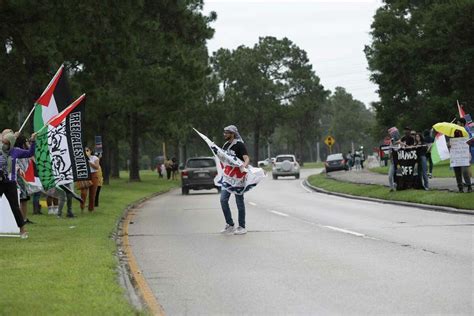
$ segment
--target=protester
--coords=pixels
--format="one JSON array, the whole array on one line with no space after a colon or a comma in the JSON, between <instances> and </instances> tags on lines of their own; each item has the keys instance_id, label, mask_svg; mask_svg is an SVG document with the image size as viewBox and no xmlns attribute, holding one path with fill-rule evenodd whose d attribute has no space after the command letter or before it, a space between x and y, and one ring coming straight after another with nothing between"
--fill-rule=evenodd
<instances>
[{"instance_id":1,"label":"protester","mask_svg":"<svg viewBox=\"0 0 474 316\"><path fill-rule=\"evenodd\" d=\"M468 134L469 138L473 138L474 136L474 131L472 131L464 118L461 118L456 121L457 125L461 126L465 129ZM471 165L474 164L474 145L470 145L469 150L470 150L471 158L470 163ZM469 175L472 179L472 169L470 165L468 168Z\"/></svg>"},{"instance_id":2,"label":"protester","mask_svg":"<svg viewBox=\"0 0 474 316\"><path fill-rule=\"evenodd\" d=\"M164 163L164 167L165 165L167 179L170 180L171 178L173 166L173 161L170 159L166 159Z\"/></svg>"},{"instance_id":3,"label":"protester","mask_svg":"<svg viewBox=\"0 0 474 316\"><path fill-rule=\"evenodd\" d=\"M18 158L28 158L34 155L36 135L34 132L31 137L31 147L27 150L14 147L16 140L15 134L11 132L6 132L2 134L2 148L0 158L0 197L5 195L9 203L17 224L20 230L20 234L21 238L28 238L28 234L24 226L25 225L23 216L22 216L18 201L18 195L16 179L16 163Z\"/></svg>"},{"instance_id":4,"label":"protester","mask_svg":"<svg viewBox=\"0 0 474 316\"><path fill-rule=\"evenodd\" d=\"M172 174L172 180L176 180L177 179L177 175L179 167L178 161L177 161L176 157L174 157L170 160L172 161L172 166L171 170Z\"/></svg>"},{"instance_id":5,"label":"protester","mask_svg":"<svg viewBox=\"0 0 474 316\"><path fill-rule=\"evenodd\" d=\"M355 151L354 156L354 162L355 170L360 170L361 168L361 155L359 151Z\"/></svg>"},{"instance_id":6,"label":"protester","mask_svg":"<svg viewBox=\"0 0 474 316\"><path fill-rule=\"evenodd\" d=\"M71 192L73 191L73 187L72 183L68 183L70 184L61 185L59 189L57 189L58 199L59 201L57 214L58 218L62 218L62 212L65 204L67 204L67 213L66 217L70 218L74 218L75 216L72 210L72 205L73 195Z\"/></svg>"},{"instance_id":7,"label":"protester","mask_svg":"<svg viewBox=\"0 0 474 316\"><path fill-rule=\"evenodd\" d=\"M20 194L20 207L25 223L29 224L33 224L33 222L29 220L27 216L28 206L28 201L30 200L30 196L28 192L27 186L27 182L24 178L30 163L30 158L22 158L17 160L17 183ZM27 150L29 149L29 145L28 141L25 136L19 135L16 140L15 147Z\"/></svg>"},{"instance_id":8,"label":"protester","mask_svg":"<svg viewBox=\"0 0 474 316\"><path fill-rule=\"evenodd\" d=\"M388 129L389 137L390 137L389 160L390 160L388 176L389 176L389 182L390 190L391 192L396 190L397 186L395 179L396 172L397 170L395 162L395 155L396 153L395 148L396 146L400 146L401 143L400 136L398 129L395 127L393 127Z\"/></svg>"},{"instance_id":9,"label":"protester","mask_svg":"<svg viewBox=\"0 0 474 316\"><path fill-rule=\"evenodd\" d=\"M98 178L98 185L96 194L95 199L95 207L99 207L99 197L101 190L101 189L103 185L103 174L102 169L100 165L100 158L98 155L99 161L99 166L97 174Z\"/></svg>"},{"instance_id":10,"label":"protester","mask_svg":"<svg viewBox=\"0 0 474 316\"><path fill-rule=\"evenodd\" d=\"M364 151L364 147L362 145L360 148L359 154L360 152L360 165L363 170L364 168L364 163L366 159Z\"/></svg>"},{"instance_id":11,"label":"protester","mask_svg":"<svg viewBox=\"0 0 474 316\"><path fill-rule=\"evenodd\" d=\"M405 127L404 130L404 135L401 139L400 142L401 140L402 145L409 146L413 146L415 142L414 135L412 135L412 129L409 127Z\"/></svg>"},{"instance_id":12,"label":"protester","mask_svg":"<svg viewBox=\"0 0 474 316\"><path fill-rule=\"evenodd\" d=\"M59 189L54 188L47 191L47 198L48 214L51 215L57 215L59 211L59 199L55 196L58 195L55 191Z\"/></svg>"},{"instance_id":13,"label":"protester","mask_svg":"<svg viewBox=\"0 0 474 316\"><path fill-rule=\"evenodd\" d=\"M226 226L220 233L233 233L237 235L247 234L245 219L245 211L244 194L234 194L238 210L238 218L239 226L234 230L234 223L229 205L229 200L231 193L224 189L221 190L220 202L226 222ZM225 151L229 154L236 157L242 161L243 161L243 165L242 169L246 168L249 164L250 161L247 150L236 126L231 125L224 128L224 138L226 141L222 148ZM235 170L237 172L243 170ZM233 167L238 169L238 167Z\"/></svg>"},{"instance_id":14,"label":"protester","mask_svg":"<svg viewBox=\"0 0 474 316\"><path fill-rule=\"evenodd\" d=\"M418 158L418 173L419 177L421 174L422 185L425 190L429 190L429 184L427 170L427 155L426 157L428 146L424 141L423 137L420 133L416 133L415 138L415 145L420 147L417 148Z\"/></svg>"},{"instance_id":15,"label":"protester","mask_svg":"<svg viewBox=\"0 0 474 316\"><path fill-rule=\"evenodd\" d=\"M469 162L464 166L452 166L454 171L458 188L460 193L464 193L463 183L462 179L464 178L464 180L466 184L468 189L468 193L472 192L471 180L469 174ZM452 138L462 138L463 136L461 131L457 130L454 133L454 137ZM450 148L451 158L451 163L453 159L451 148L451 144L449 144L448 144L448 148ZM467 143L466 146L468 146ZM450 142L451 143L451 139Z\"/></svg>"},{"instance_id":16,"label":"protester","mask_svg":"<svg viewBox=\"0 0 474 316\"><path fill-rule=\"evenodd\" d=\"M80 206L82 211L84 210L87 197L88 194L89 196L88 210L91 212L94 211L95 201L95 197L99 181L97 172L100 166L98 157L94 155L89 147L85 147L86 155L89 163L91 175L91 179L92 185L87 188L81 188L81 197L83 201Z\"/></svg>"},{"instance_id":17,"label":"protester","mask_svg":"<svg viewBox=\"0 0 474 316\"><path fill-rule=\"evenodd\" d=\"M157 163L156 168L157 172L159 176L159 178L162 178L163 176L161 170L161 163Z\"/></svg>"},{"instance_id":18,"label":"protester","mask_svg":"<svg viewBox=\"0 0 474 316\"><path fill-rule=\"evenodd\" d=\"M33 212L34 215L43 215L43 213L41 211L41 206L40 201L42 192L36 192L32 194Z\"/></svg>"},{"instance_id":19,"label":"protester","mask_svg":"<svg viewBox=\"0 0 474 316\"><path fill-rule=\"evenodd\" d=\"M347 162L348 170L352 170L353 164L354 164L353 160L353 156L351 151L349 151L346 157Z\"/></svg>"},{"instance_id":20,"label":"protester","mask_svg":"<svg viewBox=\"0 0 474 316\"><path fill-rule=\"evenodd\" d=\"M430 135L430 131L429 130L425 130L423 133L423 138L426 145L427 143L427 150L426 155L428 166L428 170L427 174L429 179L431 179L432 178L433 164L431 153L431 149L434 142L434 138Z\"/></svg>"}]
</instances>

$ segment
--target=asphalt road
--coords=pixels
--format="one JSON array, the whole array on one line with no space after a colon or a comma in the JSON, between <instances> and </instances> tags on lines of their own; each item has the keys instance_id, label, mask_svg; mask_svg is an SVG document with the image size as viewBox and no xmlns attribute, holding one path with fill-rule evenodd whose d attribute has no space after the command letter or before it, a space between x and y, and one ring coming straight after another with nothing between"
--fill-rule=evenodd
<instances>
[{"instance_id":1,"label":"asphalt road","mask_svg":"<svg viewBox=\"0 0 474 316\"><path fill-rule=\"evenodd\" d=\"M129 237L134 254L150 287L168 315L276 315L283 314L306 315L349 314L473 314L474 288L473 247L474 217L467 215L451 214L342 198L312 192L303 186L301 179L281 178L275 182L270 175L246 196L248 234L240 236L218 234L225 224L216 191L191 191L190 195L183 197L178 189L147 202L136 216L129 230ZM231 197L231 205L235 221L237 217L235 201ZM303 170L302 178L317 171Z\"/></svg>"}]
</instances>

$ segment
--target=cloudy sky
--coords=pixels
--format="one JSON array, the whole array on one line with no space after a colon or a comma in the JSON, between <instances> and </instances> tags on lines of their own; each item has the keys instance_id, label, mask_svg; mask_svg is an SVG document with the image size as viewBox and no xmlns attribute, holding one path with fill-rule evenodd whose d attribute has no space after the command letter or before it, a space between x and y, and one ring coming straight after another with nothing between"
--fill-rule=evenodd
<instances>
[{"instance_id":1,"label":"cloudy sky","mask_svg":"<svg viewBox=\"0 0 474 316\"><path fill-rule=\"evenodd\" d=\"M308 53L310 62L325 88L334 91L335 87L342 86L357 99L363 102L368 106L370 102L377 101L376 86L370 82L366 59L363 52L364 46L370 43L370 27L374 13L381 4L381 0L278 0L205 0L204 13L215 11L218 16L217 21L211 24L216 31L213 39L208 42L209 52L213 52L222 47L232 49L240 45L253 46L261 36L274 36L278 38L286 37Z\"/></svg>"}]
</instances>

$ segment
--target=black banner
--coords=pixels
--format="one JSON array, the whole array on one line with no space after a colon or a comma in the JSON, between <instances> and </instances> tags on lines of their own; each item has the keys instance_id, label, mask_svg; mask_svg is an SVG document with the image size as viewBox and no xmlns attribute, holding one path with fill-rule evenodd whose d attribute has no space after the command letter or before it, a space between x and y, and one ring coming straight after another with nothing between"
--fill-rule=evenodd
<instances>
[{"instance_id":1,"label":"black banner","mask_svg":"<svg viewBox=\"0 0 474 316\"><path fill-rule=\"evenodd\" d=\"M395 181L397 184L397 190L401 190L413 188L418 189L422 188L421 179L420 175L418 171L418 167L419 155L418 148L413 148L409 149L400 149L393 152L393 157L396 169Z\"/></svg>"},{"instance_id":2,"label":"black banner","mask_svg":"<svg viewBox=\"0 0 474 316\"><path fill-rule=\"evenodd\" d=\"M90 179L90 169L87 157L84 152L84 145L83 141L84 137L84 130L83 128L85 120L85 97L80 104L67 116L66 123L67 135L70 159L73 172L74 181L86 180Z\"/></svg>"}]
</instances>

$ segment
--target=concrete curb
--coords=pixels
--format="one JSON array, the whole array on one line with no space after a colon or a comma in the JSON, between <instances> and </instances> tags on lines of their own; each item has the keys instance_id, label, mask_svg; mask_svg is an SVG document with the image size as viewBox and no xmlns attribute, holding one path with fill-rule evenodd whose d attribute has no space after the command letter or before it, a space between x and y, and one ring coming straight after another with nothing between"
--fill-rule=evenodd
<instances>
[{"instance_id":1,"label":"concrete curb","mask_svg":"<svg viewBox=\"0 0 474 316\"><path fill-rule=\"evenodd\" d=\"M433 211L443 212L457 214L461 214L474 215L474 210L460 209L449 207L409 202L390 200L386 200L380 199L353 195L342 193L330 191L311 185L306 178L303 183L309 188L317 192L347 198L367 201L376 202L384 204L389 204L410 207L414 207L426 210ZM332 178L335 181L340 181Z\"/></svg>"},{"instance_id":2,"label":"concrete curb","mask_svg":"<svg viewBox=\"0 0 474 316\"><path fill-rule=\"evenodd\" d=\"M131 249L128 237L128 226L132 221L137 209L141 207L144 203L153 198L162 194L169 192L170 190L156 193L132 203L125 209L123 214L117 224L114 236L117 246L117 255L119 263L118 270L120 284L125 288L128 300L138 311L142 311L145 306L152 315L165 315L163 307L159 303L153 294L149 286L141 272Z\"/></svg>"}]
</instances>

